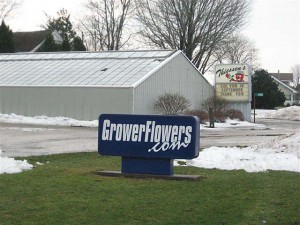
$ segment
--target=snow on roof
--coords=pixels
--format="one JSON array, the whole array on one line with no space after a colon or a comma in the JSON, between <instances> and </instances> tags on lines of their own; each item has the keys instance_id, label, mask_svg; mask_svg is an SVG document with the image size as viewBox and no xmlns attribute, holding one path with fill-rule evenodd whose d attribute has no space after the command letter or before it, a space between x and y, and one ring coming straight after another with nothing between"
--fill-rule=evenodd
<instances>
[{"instance_id":1,"label":"snow on roof","mask_svg":"<svg viewBox=\"0 0 300 225\"><path fill-rule=\"evenodd\" d=\"M29 53L7 54L0 54L0 85L3 86L110 86L127 87L132 86L137 82L145 77L154 69L160 66L166 59L171 57L176 51L168 50L153 50L151 51L114 51L92 52L76 52L44 53Z\"/></svg>"}]
</instances>

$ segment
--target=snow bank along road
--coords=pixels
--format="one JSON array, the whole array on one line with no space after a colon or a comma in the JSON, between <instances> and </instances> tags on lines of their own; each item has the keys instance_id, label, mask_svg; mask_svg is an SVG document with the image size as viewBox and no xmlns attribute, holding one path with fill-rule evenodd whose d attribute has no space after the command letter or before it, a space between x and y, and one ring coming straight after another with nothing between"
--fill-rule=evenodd
<instances>
[{"instance_id":1,"label":"snow bank along road","mask_svg":"<svg viewBox=\"0 0 300 225\"><path fill-rule=\"evenodd\" d=\"M0 123L0 147L3 156L11 157L54 154L73 152L97 152L97 139L98 137L97 128L85 127L69 127L45 125L34 125L16 124ZM284 136L288 136L293 134L300 128L300 121L292 121L272 119L257 119L256 121L258 125L244 126L240 124L232 122L231 126L227 127L207 128L203 127L200 132L200 144L201 148L207 148L213 146L248 146L261 143L273 139Z\"/></svg>"}]
</instances>

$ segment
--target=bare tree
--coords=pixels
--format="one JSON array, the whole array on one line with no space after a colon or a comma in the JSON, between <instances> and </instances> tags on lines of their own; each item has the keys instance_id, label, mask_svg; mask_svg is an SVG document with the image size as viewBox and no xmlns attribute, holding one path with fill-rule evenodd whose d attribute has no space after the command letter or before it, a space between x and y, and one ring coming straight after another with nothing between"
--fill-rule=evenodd
<instances>
[{"instance_id":1,"label":"bare tree","mask_svg":"<svg viewBox=\"0 0 300 225\"><path fill-rule=\"evenodd\" d=\"M88 46L93 50L119 50L124 44L127 40L123 40L123 31L130 13L131 6L132 0L89 0L85 6L89 13L81 22L80 29L83 33Z\"/></svg>"},{"instance_id":2,"label":"bare tree","mask_svg":"<svg viewBox=\"0 0 300 225\"><path fill-rule=\"evenodd\" d=\"M187 99L182 95L178 93L166 93L166 94L159 96L159 97L155 103L154 106L154 110L155 108L156 112L167 115L181 115L185 114L190 106L190 103L188 99Z\"/></svg>"},{"instance_id":3,"label":"bare tree","mask_svg":"<svg viewBox=\"0 0 300 225\"><path fill-rule=\"evenodd\" d=\"M245 23L245 19L250 7L250 0L136 0L137 5L138 21L142 24L143 28L139 33L150 43L161 48L165 49L169 48L182 50L191 61L199 68L200 72L205 73L209 68L209 61L216 46L219 43L226 37L243 26Z\"/></svg>"},{"instance_id":4,"label":"bare tree","mask_svg":"<svg viewBox=\"0 0 300 225\"><path fill-rule=\"evenodd\" d=\"M294 65L291 69L293 74L293 82L295 87L297 87L300 83L300 64L298 64Z\"/></svg>"},{"instance_id":5,"label":"bare tree","mask_svg":"<svg viewBox=\"0 0 300 225\"><path fill-rule=\"evenodd\" d=\"M215 118L221 121L225 121L226 117L225 118L226 110L227 112L229 106L229 102L226 99L215 96L209 98L202 104L202 108L208 113L209 113L209 109L212 108L214 109L214 114Z\"/></svg>"},{"instance_id":6,"label":"bare tree","mask_svg":"<svg viewBox=\"0 0 300 225\"><path fill-rule=\"evenodd\" d=\"M221 63L240 64L249 64L253 66L254 68L258 68L259 65L258 60L258 50L255 46L255 45L250 39L245 36L239 34L237 35L233 35L231 36L227 39L219 43L219 44L213 54L217 60Z\"/></svg>"},{"instance_id":7,"label":"bare tree","mask_svg":"<svg viewBox=\"0 0 300 225\"><path fill-rule=\"evenodd\" d=\"M22 0L1 0L0 3L0 21L3 20L9 16L10 16L11 12L17 8L22 2Z\"/></svg>"}]
</instances>

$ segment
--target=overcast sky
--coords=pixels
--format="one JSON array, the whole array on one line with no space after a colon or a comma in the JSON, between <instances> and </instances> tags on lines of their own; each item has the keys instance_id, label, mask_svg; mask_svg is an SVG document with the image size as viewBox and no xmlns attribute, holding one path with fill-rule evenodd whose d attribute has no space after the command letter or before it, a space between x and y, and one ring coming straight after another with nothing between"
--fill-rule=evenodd
<instances>
[{"instance_id":1,"label":"overcast sky","mask_svg":"<svg viewBox=\"0 0 300 225\"><path fill-rule=\"evenodd\" d=\"M296 64L300 64L300 0L254 0L253 8L248 26L243 32L247 36L254 41L256 46L259 50L259 56L261 67L268 70L270 72L276 72L280 69L280 72L290 72L290 68ZM19 31L28 31L41 30L40 25L45 24L46 20L45 12L54 18L58 10L65 7L71 14L71 19L76 17L82 13L82 3L87 0L23 0L23 4L15 13L16 15L12 18L6 21L6 22L14 32Z\"/></svg>"}]
</instances>

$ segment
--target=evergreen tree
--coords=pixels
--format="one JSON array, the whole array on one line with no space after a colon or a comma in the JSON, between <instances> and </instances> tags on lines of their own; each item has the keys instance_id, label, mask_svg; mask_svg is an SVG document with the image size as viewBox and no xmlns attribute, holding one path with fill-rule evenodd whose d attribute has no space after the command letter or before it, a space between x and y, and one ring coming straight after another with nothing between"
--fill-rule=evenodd
<instances>
[{"instance_id":1,"label":"evergreen tree","mask_svg":"<svg viewBox=\"0 0 300 225\"><path fill-rule=\"evenodd\" d=\"M67 37L65 37L62 43L60 50L63 51L71 51L71 45Z\"/></svg>"},{"instance_id":2,"label":"evergreen tree","mask_svg":"<svg viewBox=\"0 0 300 225\"><path fill-rule=\"evenodd\" d=\"M5 23L3 19L0 28L0 53L10 53L14 52L13 34L9 27Z\"/></svg>"},{"instance_id":3,"label":"evergreen tree","mask_svg":"<svg viewBox=\"0 0 300 225\"><path fill-rule=\"evenodd\" d=\"M259 71L255 71L255 73L253 77L252 78L252 94L257 93L263 93L263 97L256 97L255 100L256 104L256 108L269 109L273 109L274 107L283 105L286 99L284 93L282 92L278 89L278 85L275 81L266 70L257 70ZM252 108L253 106L253 100L252 102Z\"/></svg>"},{"instance_id":4,"label":"evergreen tree","mask_svg":"<svg viewBox=\"0 0 300 225\"><path fill-rule=\"evenodd\" d=\"M86 51L86 48L84 44L83 43L82 39L80 37L76 36L73 40L73 44L72 49L74 51Z\"/></svg>"},{"instance_id":5,"label":"evergreen tree","mask_svg":"<svg viewBox=\"0 0 300 225\"><path fill-rule=\"evenodd\" d=\"M58 31L63 38L68 38L69 42L76 36L76 32L74 31L73 26L70 20L70 15L66 9L61 9L57 14L58 17L56 18L52 18L48 15L46 13L47 19L48 19L46 24L41 26L43 27L42 28L53 31L54 30Z\"/></svg>"},{"instance_id":6,"label":"evergreen tree","mask_svg":"<svg viewBox=\"0 0 300 225\"><path fill-rule=\"evenodd\" d=\"M59 51L59 47L55 42L53 36L50 34L52 33L48 34L45 40L41 49L42 52L52 52Z\"/></svg>"},{"instance_id":7,"label":"evergreen tree","mask_svg":"<svg viewBox=\"0 0 300 225\"><path fill-rule=\"evenodd\" d=\"M66 9L61 9L57 14L58 18L52 18L46 14L48 20L46 24L41 26L43 28L47 30L53 31L56 30L62 36L64 40L60 48L60 50L65 51L72 51L70 50L77 51L86 51L86 47L84 46L83 42L80 37L77 36L72 24L70 20L70 15Z\"/></svg>"}]
</instances>

